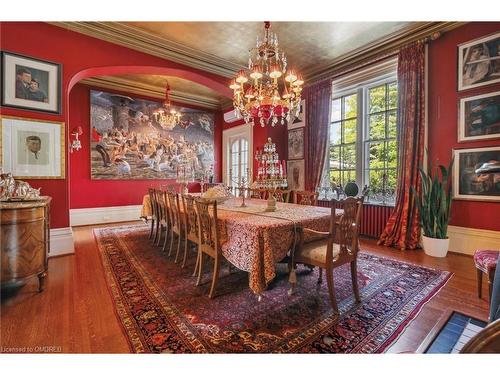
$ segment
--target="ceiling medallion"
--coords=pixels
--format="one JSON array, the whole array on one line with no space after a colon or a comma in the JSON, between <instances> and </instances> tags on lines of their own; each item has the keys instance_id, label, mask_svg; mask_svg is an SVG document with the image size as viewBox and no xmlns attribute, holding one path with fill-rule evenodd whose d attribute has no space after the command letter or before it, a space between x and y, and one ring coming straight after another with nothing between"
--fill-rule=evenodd
<instances>
[{"instance_id":1,"label":"ceiling medallion","mask_svg":"<svg viewBox=\"0 0 500 375\"><path fill-rule=\"evenodd\" d=\"M179 124L181 119L182 113L178 112L171 106L170 99L170 88L167 80L166 89L166 95L165 100L162 107L159 108L154 111L153 115L157 123L159 123L162 128L168 130L172 130L175 126Z\"/></svg>"},{"instance_id":2,"label":"ceiling medallion","mask_svg":"<svg viewBox=\"0 0 500 375\"><path fill-rule=\"evenodd\" d=\"M253 125L257 122L263 127L267 125L275 126L279 122L284 125L286 119L289 123L300 111L301 92L304 82L301 75L297 73L292 69L287 70L287 60L284 52L279 48L277 35L270 31L270 22L265 22L264 36L262 40L257 37L256 47L249 50L248 72L241 70L231 82L230 87L233 91L233 104L238 117L243 117L245 122Z\"/></svg>"}]
</instances>

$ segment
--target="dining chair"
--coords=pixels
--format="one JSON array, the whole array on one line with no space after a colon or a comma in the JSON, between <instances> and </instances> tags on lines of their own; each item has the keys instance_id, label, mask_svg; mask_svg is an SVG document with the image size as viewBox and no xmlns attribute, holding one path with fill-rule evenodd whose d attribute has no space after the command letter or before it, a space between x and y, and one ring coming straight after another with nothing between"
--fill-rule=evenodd
<instances>
[{"instance_id":1,"label":"dining chair","mask_svg":"<svg viewBox=\"0 0 500 375\"><path fill-rule=\"evenodd\" d=\"M151 227L150 232L149 239L152 239L154 234L154 229L156 224L155 207L155 196L154 198L155 193L155 189L153 188L148 188L148 193L150 201L151 215Z\"/></svg>"},{"instance_id":2,"label":"dining chair","mask_svg":"<svg viewBox=\"0 0 500 375\"><path fill-rule=\"evenodd\" d=\"M322 270L325 268L330 301L334 311L338 313L338 306L335 295L333 273L333 269L346 263L350 263L353 290L356 302L360 302L357 274L357 257L359 249L359 229L363 197L357 198L349 197L343 201L343 213L339 219L336 215L334 200L332 200L332 205L330 223L328 232L322 232L304 228L298 228L298 237L297 246L292 250L291 259L289 266L290 270L290 279L291 287L290 294L293 294L296 284L296 276L295 272L296 264L300 263L319 267L319 273L318 284L322 284ZM304 243L304 234L307 233L323 237L322 239L306 243ZM338 243L334 242L337 238Z\"/></svg>"},{"instance_id":3,"label":"dining chair","mask_svg":"<svg viewBox=\"0 0 500 375\"><path fill-rule=\"evenodd\" d=\"M217 224L217 202L214 200L207 200L195 199L198 225L198 256L199 260L197 268L198 274L196 285L199 286L201 283L203 268L204 255L207 255L214 259L214 264L211 287L209 293L209 299L214 297L221 262L224 257L223 257L219 241L219 232Z\"/></svg>"},{"instance_id":4,"label":"dining chair","mask_svg":"<svg viewBox=\"0 0 500 375\"><path fill-rule=\"evenodd\" d=\"M158 233L157 240L153 243L157 246L161 246L162 233L167 230L168 224L166 205L164 198L163 190L157 189L159 190L155 190L156 197L157 211Z\"/></svg>"},{"instance_id":5,"label":"dining chair","mask_svg":"<svg viewBox=\"0 0 500 375\"><path fill-rule=\"evenodd\" d=\"M195 205L195 197L188 194L182 195L183 209L183 215L185 234L185 244L182 264L181 268L185 267L188 251L189 243L197 247L199 238L198 227L198 222L196 210ZM195 268L193 276L195 276L199 260L199 256L197 256Z\"/></svg>"},{"instance_id":6,"label":"dining chair","mask_svg":"<svg viewBox=\"0 0 500 375\"><path fill-rule=\"evenodd\" d=\"M294 191L294 202L292 203L303 205L309 205L316 206L317 204L318 192L306 191Z\"/></svg>"},{"instance_id":7,"label":"dining chair","mask_svg":"<svg viewBox=\"0 0 500 375\"><path fill-rule=\"evenodd\" d=\"M166 190L162 190L161 193L161 200L163 204L163 219L165 226L165 235L163 243L162 250L164 252L166 252L166 249L168 241L171 237L171 217L170 208L168 200L168 193Z\"/></svg>"},{"instance_id":8,"label":"dining chair","mask_svg":"<svg viewBox=\"0 0 500 375\"><path fill-rule=\"evenodd\" d=\"M259 199L267 199L267 195L268 191L265 189L255 188L251 188L253 189L249 189L249 196L250 198Z\"/></svg>"},{"instance_id":9,"label":"dining chair","mask_svg":"<svg viewBox=\"0 0 500 375\"><path fill-rule=\"evenodd\" d=\"M269 195L273 195L275 198L277 202L286 203L290 202L289 201L290 195L290 190L282 190L278 189L276 190L268 190L267 194Z\"/></svg>"},{"instance_id":10,"label":"dining chair","mask_svg":"<svg viewBox=\"0 0 500 375\"><path fill-rule=\"evenodd\" d=\"M181 216L180 211L179 201L179 197L177 193L168 191L167 193L168 201L170 212L170 218L171 238L169 251L168 256L172 256L174 237L177 237L177 249L175 258L173 262L177 263L180 251L183 234L183 228Z\"/></svg>"}]
</instances>

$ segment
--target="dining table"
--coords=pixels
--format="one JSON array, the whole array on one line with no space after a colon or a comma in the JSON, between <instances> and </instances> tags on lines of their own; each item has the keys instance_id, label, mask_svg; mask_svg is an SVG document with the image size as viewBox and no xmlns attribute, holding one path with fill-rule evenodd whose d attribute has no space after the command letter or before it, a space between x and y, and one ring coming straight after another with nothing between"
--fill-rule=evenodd
<instances>
[{"instance_id":1,"label":"dining table","mask_svg":"<svg viewBox=\"0 0 500 375\"><path fill-rule=\"evenodd\" d=\"M296 229L299 227L311 229L317 231L328 232L331 218L331 209L326 207L311 206L277 202L275 212L266 212L267 201L260 199L245 199L245 207L242 207L242 198L236 198L232 197L217 205L218 230L220 235L219 240L223 256L234 266L238 269L249 273L249 288L259 297L276 275L276 264L287 256L288 251L293 247L298 239ZM141 215L145 217L150 216L151 212L148 194L143 199L144 206ZM318 237L305 232L304 237L304 242L317 241ZM341 216L344 210L336 209L336 216Z\"/></svg>"}]
</instances>

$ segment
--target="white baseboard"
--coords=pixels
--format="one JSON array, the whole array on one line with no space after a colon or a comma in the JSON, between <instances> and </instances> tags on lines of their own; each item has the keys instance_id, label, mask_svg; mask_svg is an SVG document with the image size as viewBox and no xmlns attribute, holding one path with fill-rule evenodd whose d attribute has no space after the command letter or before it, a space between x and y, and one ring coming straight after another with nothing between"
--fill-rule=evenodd
<instances>
[{"instance_id":1,"label":"white baseboard","mask_svg":"<svg viewBox=\"0 0 500 375\"><path fill-rule=\"evenodd\" d=\"M129 221L139 220L142 205L130 205L128 206L105 207L74 209L70 209L70 226L76 226L89 225L107 223Z\"/></svg>"},{"instance_id":2,"label":"white baseboard","mask_svg":"<svg viewBox=\"0 0 500 375\"><path fill-rule=\"evenodd\" d=\"M50 250L49 257L71 254L75 253L74 252L74 245L72 227L67 227L65 228L56 228L50 230Z\"/></svg>"},{"instance_id":3,"label":"white baseboard","mask_svg":"<svg viewBox=\"0 0 500 375\"><path fill-rule=\"evenodd\" d=\"M495 249L500 250L500 231L495 231L455 226L448 226L448 235L450 239L449 251L459 253L472 255L477 249Z\"/></svg>"}]
</instances>

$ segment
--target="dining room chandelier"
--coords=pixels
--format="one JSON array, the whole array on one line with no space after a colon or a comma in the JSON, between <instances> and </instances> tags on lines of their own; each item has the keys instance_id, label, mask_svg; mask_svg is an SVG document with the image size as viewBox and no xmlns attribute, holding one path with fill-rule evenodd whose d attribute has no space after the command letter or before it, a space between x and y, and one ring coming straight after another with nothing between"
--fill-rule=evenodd
<instances>
[{"instance_id":1,"label":"dining room chandelier","mask_svg":"<svg viewBox=\"0 0 500 375\"><path fill-rule=\"evenodd\" d=\"M279 123L291 122L300 113L301 92L304 81L301 75L292 69L287 69L287 59L284 51L280 49L277 35L270 30L270 23L266 20L263 39L257 38L256 46L249 51L248 71L240 70L235 78L231 82L230 87L233 91L233 103L236 114L239 118L243 117L246 123L254 124L258 123L263 127L267 125L274 126Z\"/></svg>"},{"instance_id":2,"label":"dining room chandelier","mask_svg":"<svg viewBox=\"0 0 500 375\"><path fill-rule=\"evenodd\" d=\"M166 88L165 100L163 106L157 109L153 113L156 122L159 123L162 128L168 130L172 130L175 126L179 124L181 119L182 114L174 109L171 105L170 100L170 87L167 81Z\"/></svg>"}]
</instances>

